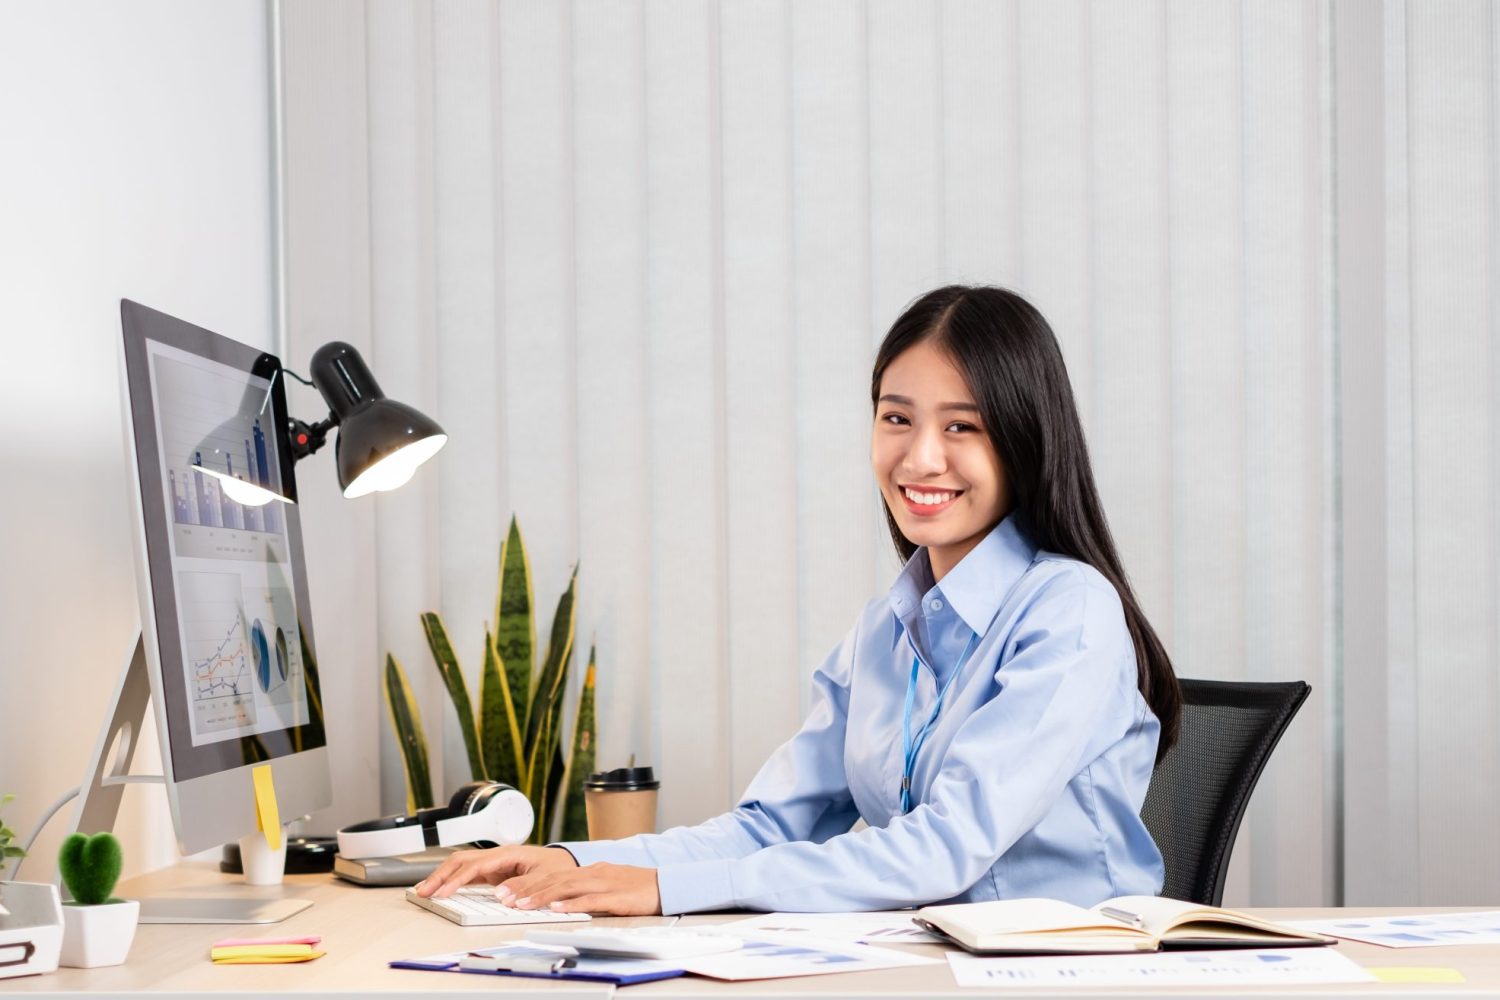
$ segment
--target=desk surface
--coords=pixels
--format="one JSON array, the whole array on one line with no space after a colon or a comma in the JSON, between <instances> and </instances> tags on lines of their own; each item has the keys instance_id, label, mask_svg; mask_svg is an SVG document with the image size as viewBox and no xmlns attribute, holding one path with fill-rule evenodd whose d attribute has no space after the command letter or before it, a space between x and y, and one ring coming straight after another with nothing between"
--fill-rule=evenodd
<instances>
[{"instance_id":1,"label":"desk surface","mask_svg":"<svg viewBox=\"0 0 1500 1000\"><path fill-rule=\"evenodd\" d=\"M400 889L361 888L327 876L289 876L283 886L251 887L205 863L189 863L122 883L119 896L284 896L314 900L315 905L279 924L237 928L220 925L141 925L125 966L87 970L61 969L49 975L0 981L0 993L79 991L97 995L143 992L226 992L294 996L302 994L496 992L608 998L612 988L521 979L389 969L387 961L492 945L525 934L522 928L463 928L406 902ZM671 997L815 997L1033 995L1023 990L995 991L957 987L946 965L757 982L727 983L689 977L623 988L629 998ZM1384 983L1300 988L1279 997L1374 993L1385 997L1500 995L1500 946L1443 947L1395 950L1343 941L1340 951L1365 967L1434 967L1459 969L1466 978L1465 984L1400 986ZM211 942L230 936L273 937L321 934L328 955L309 964L216 967L207 959ZM1266 909L1252 911L1278 919L1315 918L1342 912L1328 909ZM1050 990L1048 996L1131 995L1128 991ZM684 918L687 925L735 919L726 914ZM1349 913L1422 912L1422 908L1363 908ZM616 924L659 924L664 918L609 919ZM1193 995L1193 990L1162 988L1152 994ZM944 950L934 944L916 949L940 957ZM1255 995L1253 989L1221 992Z\"/></svg>"}]
</instances>

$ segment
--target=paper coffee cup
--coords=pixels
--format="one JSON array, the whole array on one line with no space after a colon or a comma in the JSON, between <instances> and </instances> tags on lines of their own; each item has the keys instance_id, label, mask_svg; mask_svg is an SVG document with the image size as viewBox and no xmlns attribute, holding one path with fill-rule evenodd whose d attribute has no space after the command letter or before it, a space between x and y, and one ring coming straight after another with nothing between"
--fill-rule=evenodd
<instances>
[{"instance_id":1,"label":"paper coffee cup","mask_svg":"<svg viewBox=\"0 0 1500 1000\"><path fill-rule=\"evenodd\" d=\"M594 772L584 783L585 805L590 840L611 840L655 831L659 782L655 779L653 767L620 768L606 772Z\"/></svg>"}]
</instances>

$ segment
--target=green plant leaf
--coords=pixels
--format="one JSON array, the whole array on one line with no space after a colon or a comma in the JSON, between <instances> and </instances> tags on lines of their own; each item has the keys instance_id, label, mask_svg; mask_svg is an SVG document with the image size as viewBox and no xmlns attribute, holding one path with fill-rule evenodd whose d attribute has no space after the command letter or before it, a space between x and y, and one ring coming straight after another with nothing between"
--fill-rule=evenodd
<instances>
[{"instance_id":1,"label":"green plant leaf","mask_svg":"<svg viewBox=\"0 0 1500 1000\"><path fill-rule=\"evenodd\" d=\"M565 684L568 663L572 652L576 613L576 591L578 568L575 563L568 586L560 598L552 624L547 654L538 681L526 729L526 746L529 757L528 770L535 775L539 761L539 750L547 748L540 740L540 732L552 718L554 704Z\"/></svg>"},{"instance_id":2,"label":"green plant leaf","mask_svg":"<svg viewBox=\"0 0 1500 1000\"><path fill-rule=\"evenodd\" d=\"M546 787L544 799L544 824L542 828L548 835L542 844L549 843L556 839L554 833L556 829L558 813L558 805L561 800L565 770L561 742L561 726L556 726L550 734L551 751L548 757L550 762L547 770Z\"/></svg>"},{"instance_id":3,"label":"green plant leaf","mask_svg":"<svg viewBox=\"0 0 1500 1000\"><path fill-rule=\"evenodd\" d=\"M407 779L407 813L432 807L434 803L426 740L417 703L403 669L394 657L388 654L386 662L384 691L386 703L404 762Z\"/></svg>"},{"instance_id":4,"label":"green plant leaf","mask_svg":"<svg viewBox=\"0 0 1500 1000\"><path fill-rule=\"evenodd\" d=\"M544 720L537 738L537 744L532 755L532 766L527 777L536 818L531 837L531 843L543 845L549 842L550 832L548 797L551 757L544 752L551 746L550 712Z\"/></svg>"},{"instance_id":5,"label":"green plant leaf","mask_svg":"<svg viewBox=\"0 0 1500 1000\"><path fill-rule=\"evenodd\" d=\"M481 677L481 701L479 733L487 772L492 779L521 789L521 738L510 689L491 633L487 629L484 666Z\"/></svg>"},{"instance_id":6,"label":"green plant leaf","mask_svg":"<svg viewBox=\"0 0 1500 1000\"><path fill-rule=\"evenodd\" d=\"M583 786L589 775L595 770L597 734L595 707L596 689L596 647L591 644L584 682L580 692L571 748L566 764L560 808L562 815L561 840L566 841L584 841L588 839L587 821Z\"/></svg>"},{"instance_id":7,"label":"green plant leaf","mask_svg":"<svg viewBox=\"0 0 1500 1000\"><path fill-rule=\"evenodd\" d=\"M513 515L500 555L500 576L495 615L495 645L506 675L519 728L524 732L528 724L528 716L535 680L533 676L535 640L534 604L530 567L517 518Z\"/></svg>"},{"instance_id":8,"label":"green plant leaf","mask_svg":"<svg viewBox=\"0 0 1500 1000\"><path fill-rule=\"evenodd\" d=\"M547 745L551 748L546 751L544 758L548 764L545 774L545 797L544 828L550 840L555 829L559 806L562 796L565 767L562 743L563 735L562 719L566 693L566 678L571 662L571 656L569 663L564 664L562 681L553 698L548 710Z\"/></svg>"},{"instance_id":9,"label":"green plant leaf","mask_svg":"<svg viewBox=\"0 0 1500 1000\"><path fill-rule=\"evenodd\" d=\"M324 723L317 659L309 644L306 631L299 627L298 634L304 672L304 687L307 693L309 713L309 721L315 724L318 731L322 732ZM299 726L294 731L294 749L299 752L303 749L303 727Z\"/></svg>"},{"instance_id":10,"label":"green plant leaf","mask_svg":"<svg viewBox=\"0 0 1500 1000\"><path fill-rule=\"evenodd\" d=\"M439 615L431 611L420 616L428 643L455 710L468 757L473 780L485 780L487 774L479 746L478 731L467 684L445 627Z\"/></svg>"}]
</instances>

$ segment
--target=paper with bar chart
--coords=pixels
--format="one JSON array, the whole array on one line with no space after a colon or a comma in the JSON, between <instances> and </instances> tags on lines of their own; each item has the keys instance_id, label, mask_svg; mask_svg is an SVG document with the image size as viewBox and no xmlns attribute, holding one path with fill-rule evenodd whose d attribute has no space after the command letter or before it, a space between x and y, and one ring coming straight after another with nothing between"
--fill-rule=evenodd
<instances>
[{"instance_id":1,"label":"paper with bar chart","mask_svg":"<svg viewBox=\"0 0 1500 1000\"><path fill-rule=\"evenodd\" d=\"M275 499L263 504L242 503L227 495L225 478L281 495L280 462L269 407L262 412L268 381L155 342L148 342L158 439L162 447L162 483L171 530L172 565L193 744L200 745L294 727L309 721L299 621L288 554L285 507Z\"/></svg>"}]
</instances>

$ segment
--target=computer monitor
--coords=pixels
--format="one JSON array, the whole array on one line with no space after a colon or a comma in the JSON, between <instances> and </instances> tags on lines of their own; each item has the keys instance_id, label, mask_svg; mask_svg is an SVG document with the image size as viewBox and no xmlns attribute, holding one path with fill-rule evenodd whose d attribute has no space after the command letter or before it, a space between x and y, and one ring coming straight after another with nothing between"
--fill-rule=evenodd
<instances>
[{"instance_id":1,"label":"computer monitor","mask_svg":"<svg viewBox=\"0 0 1500 1000\"><path fill-rule=\"evenodd\" d=\"M161 742L164 776L177 840L183 853L194 853L257 832L258 818L252 772L269 762L279 814L289 819L330 805L332 789L288 425L284 386L277 357L125 299L122 304L125 395L142 634L136 659L144 663ZM105 769L107 733L96 756L96 783ZM116 702L131 701L130 668Z\"/></svg>"}]
</instances>

